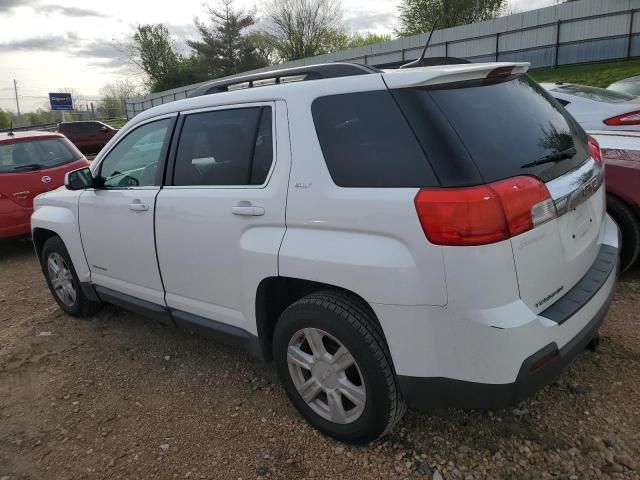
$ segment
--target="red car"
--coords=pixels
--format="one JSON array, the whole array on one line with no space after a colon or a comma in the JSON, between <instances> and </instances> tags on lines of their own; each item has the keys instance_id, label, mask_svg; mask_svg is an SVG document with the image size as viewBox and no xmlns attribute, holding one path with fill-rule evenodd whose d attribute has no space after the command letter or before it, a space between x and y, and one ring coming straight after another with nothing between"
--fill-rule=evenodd
<instances>
[{"instance_id":1,"label":"red car","mask_svg":"<svg viewBox=\"0 0 640 480\"><path fill-rule=\"evenodd\" d=\"M103 123L98 121L77 121L75 122L65 122L58 124L58 132L64 134L78 149L84 153L98 153L110 139L116 134L118 130Z\"/></svg>"},{"instance_id":2,"label":"red car","mask_svg":"<svg viewBox=\"0 0 640 480\"><path fill-rule=\"evenodd\" d=\"M606 168L607 210L620 228L622 240L621 257L621 269L625 270L634 264L640 257L640 132L622 131L598 131L589 133L598 140Z\"/></svg>"},{"instance_id":3,"label":"red car","mask_svg":"<svg viewBox=\"0 0 640 480\"><path fill-rule=\"evenodd\" d=\"M33 209L33 200L36 195L60 187L64 182L65 173L89 165L89 163L80 151L67 139L61 134L49 132L26 131L18 132L0 133L0 238L19 236L30 233L30 219Z\"/></svg>"}]
</instances>

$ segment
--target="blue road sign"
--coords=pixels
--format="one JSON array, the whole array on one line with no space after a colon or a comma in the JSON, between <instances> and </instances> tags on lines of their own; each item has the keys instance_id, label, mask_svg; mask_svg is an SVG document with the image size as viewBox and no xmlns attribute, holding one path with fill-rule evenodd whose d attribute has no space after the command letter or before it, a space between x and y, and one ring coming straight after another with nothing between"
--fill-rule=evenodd
<instances>
[{"instance_id":1,"label":"blue road sign","mask_svg":"<svg viewBox=\"0 0 640 480\"><path fill-rule=\"evenodd\" d=\"M72 98L70 93L49 93L49 98L50 102L51 110L73 110L73 103Z\"/></svg>"}]
</instances>

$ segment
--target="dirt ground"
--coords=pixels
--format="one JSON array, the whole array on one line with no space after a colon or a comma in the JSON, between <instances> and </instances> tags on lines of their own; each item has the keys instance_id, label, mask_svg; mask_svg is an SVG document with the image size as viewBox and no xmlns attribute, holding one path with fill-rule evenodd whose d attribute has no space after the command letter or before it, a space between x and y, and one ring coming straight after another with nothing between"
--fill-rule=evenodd
<instances>
[{"instance_id":1,"label":"dirt ground","mask_svg":"<svg viewBox=\"0 0 640 480\"><path fill-rule=\"evenodd\" d=\"M95 317L85 321L63 315L48 292L29 242L0 242L0 480L31 479L128 478L197 479L356 479L419 478L472 479L491 478L527 479L640 478L640 269L623 277L602 332L603 338L599 353L586 352L554 383L517 408L493 413L453 410L424 413L409 412L391 436L365 447L349 447L324 437L305 424L287 400L271 364L262 365L242 352L141 318L112 307L105 308Z\"/></svg>"}]
</instances>

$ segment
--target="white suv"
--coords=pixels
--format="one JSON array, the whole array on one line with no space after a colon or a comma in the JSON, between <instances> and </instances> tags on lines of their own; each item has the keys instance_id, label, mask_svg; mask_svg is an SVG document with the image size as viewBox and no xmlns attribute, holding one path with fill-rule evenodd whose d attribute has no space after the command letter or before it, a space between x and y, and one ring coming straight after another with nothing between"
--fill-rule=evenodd
<instances>
[{"instance_id":1,"label":"white suv","mask_svg":"<svg viewBox=\"0 0 640 480\"><path fill-rule=\"evenodd\" d=\"M95 313L101 302L113 303L173 325L227 338L266 360L273 358L289 397L301 414L320 431L347 442L365 442L387 433L409 407L451 406L498 409L521 401L550 380L596 337L616 284L618 231L606 213L601 160L598 146L555 100L526 75L528 64L492 63L382 71L354 64L318 65L205 84L191 98L155 107L138 115L109 142L89 168L68 174L66 188L37 197L32 222L33 238L46 280L62 310L76 317Z\"/></svg>"}]
</instances>

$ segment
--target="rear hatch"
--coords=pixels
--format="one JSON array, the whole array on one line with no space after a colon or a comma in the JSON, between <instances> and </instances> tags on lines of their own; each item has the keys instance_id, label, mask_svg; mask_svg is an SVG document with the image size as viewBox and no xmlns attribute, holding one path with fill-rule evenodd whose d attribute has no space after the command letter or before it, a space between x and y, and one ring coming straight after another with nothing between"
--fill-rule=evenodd
<instances>
[{"instance_id":1,"label":"rear hatch","mask_svg":"<svg viewBox=\"0 0 640 480\"><path fill-rule=\"evenodd\" d=\"M59 187L64 184L64 176L68 171L88 165L81 153L66 139L61 137L47 137L31 139L20 139L12 143L0 143L0 195L26 209L31 209L35 196Z\"/></svg>"},{"instance_id":2,"label":"rear hatch","mask_svg":"<svg viewBox=\"0 0 640 480\"><path fill-rule=\"evenodd\" d=\"M406 88L393 88L393 81L387 83L419 139L439 179L441 187L448 189L488 185L498 196L507 218L510 214L504 198L516 198L515 190L532 182L548 199L527 211L534 220L530 228L519 226L518 234L510 235L521 299L538 314L568 291L582 278L593 263L599 251L599 237L605 211L601 163L592 160L587 135L566 110L526 75L510 75L507 69L499 72L501 76ZM519 184L504 181L515 177L525 180Z\"/></svg>"}]
</instances>

